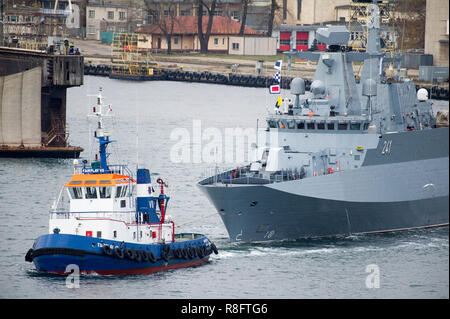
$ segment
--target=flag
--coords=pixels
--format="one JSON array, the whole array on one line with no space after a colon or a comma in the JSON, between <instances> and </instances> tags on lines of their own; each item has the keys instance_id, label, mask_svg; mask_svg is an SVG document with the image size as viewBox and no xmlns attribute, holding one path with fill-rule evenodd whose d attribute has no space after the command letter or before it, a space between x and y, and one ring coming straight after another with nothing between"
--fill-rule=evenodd
<instances>
[{"instance_id":1,"label":"flag","mask_svg":"<svg viewBox=\"0 0 450 319\"><path fill-rule=\"evenodd\" d=\"M278 108L280 107L282 103L282 99L281 96L279 96L276 102L275 107Z\"/></svg>"},{"instance_id":2,"label":"flag","mask_svg":"<svg viewBox=\"0 0 450 319\"><path fill-rule=\"evenodd\" d=\"M280 85L271 85L269 88L270 95L271 94L280 94Z\"/></svg>"},{"instance_id":3,"label":"flag","mask_svg":"<svg viewBox=\"0 0 450 319\"><path fill-rule=\"evenodd\" d=\"M274 79L277 83L280 83L281 77L280 72L277 72L276 74L275 72Z\"/></svg>"},{"instance_id":4,"label":"flag","mask_svg":"<svg viewBox=\"0 0 450 319\"><path fill-rule=\"evenodd\" d=\"M281 71L282 65L282 60L279 60L275 62L274 68Z\"/></svg>"}]
</instances>

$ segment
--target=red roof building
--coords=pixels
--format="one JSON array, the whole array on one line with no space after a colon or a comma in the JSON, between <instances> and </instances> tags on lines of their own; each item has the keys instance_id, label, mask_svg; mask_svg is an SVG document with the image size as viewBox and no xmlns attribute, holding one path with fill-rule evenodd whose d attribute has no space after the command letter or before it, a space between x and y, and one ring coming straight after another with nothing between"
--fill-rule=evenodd
<instances>
[{"instance_id":1,"label":"red roof building","mask_svg":"<svg viewBox=\"0 0 450 319\"><path fill-rule=\"evenodd\" d=\"M198 38L198 17L194 16L179 16L174 18L169 17L164 20L164 24L154 24L145 26L138 28L136 32L142 34L148 41L140 45L141 48L167 50L167 43L166 34L171 34L171 49L175 51L200 51L200 44ZM227 17L217 16L214 17L208 47L209 51L223 52L227 52L229 47L229 37L238 35L241 27L240 23ZM262 36L262 33L245 26L244 33L245 36ZM209 17L203 17L202 26L203 32L206 32ZM173 30L170 26L173 18Z\"/></svg>"}]
</instances>

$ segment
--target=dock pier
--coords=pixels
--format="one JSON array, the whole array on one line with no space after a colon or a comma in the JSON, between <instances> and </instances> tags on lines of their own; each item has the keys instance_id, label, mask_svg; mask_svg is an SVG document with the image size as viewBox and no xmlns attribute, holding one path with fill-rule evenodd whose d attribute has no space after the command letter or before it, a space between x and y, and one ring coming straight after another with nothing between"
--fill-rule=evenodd
<instances>
[{"instance_id":1,"label":"dock pier","mask_svg":"<svg viewBox=\"0 0 450 319\"><path fill-rule=\"evenodd\" d=\"M41 157L78 158L83 148L69 145L66 124L66 94L67 88L82 85L84 80L84 60L82 55L64 55L43 51L4 47L0 47L0 157Z\"/></svg>"}]
</instances>

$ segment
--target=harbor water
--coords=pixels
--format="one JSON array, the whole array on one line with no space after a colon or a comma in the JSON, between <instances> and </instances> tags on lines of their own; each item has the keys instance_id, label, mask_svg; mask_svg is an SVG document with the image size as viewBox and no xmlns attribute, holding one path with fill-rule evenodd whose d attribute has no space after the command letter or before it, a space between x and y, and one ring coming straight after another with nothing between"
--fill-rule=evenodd
<instances>
[{"instance_id":1,"label":"harbor water","mask_svg":"<svg viewBox=\"0 0 450 319\"><path fill-rule=\"evenodd\" d=\"M217 245L220 254L212 255L207 265L146 275L124 276L81 275L78 288L67 288L66 277L38 273L32 264L24 261L24 257L36 238L48 232L48 213L61 188L69 179L73 171L73 159L24 159L0 158L0 298L153 298L157 299L178 298L237 298L242 299L289 298L449 298L449 227L385 234L250 244L231 244L219 215L195 184L210 173L210 169L216 165L222 168L235 166L239 163L212 163L196 153L203 150L209 139L195 139L196 131L204 132L209 128L222 133L225 141L226 129L248 128L263 127L267 107L273 107L275 100L265 89L193 83L155 81L143 82L120 81L101 77L86 76L82 87L68 89L67 104L67 122L70 144L84 147L81 157L92 158L97 150L89 147L94 144L87 115L95 104L95 95L102 86L106 104L110 104L115 117L112 121L112 139L118 141L110 146L111 155L110 162L126 162L133 171L137 165L149 167L154 177L162 177L169 185L167 192L171 198L166 212L174 218L177 232L196 232L205 234ZM182 144L188 151L188 161L174 161L174 147ZM435 101L434 107L448 109L448 101ZM188 133L188 140L181 140L179 132ZM233 151L233 147L225 146L224 153Z\"/></svg>"}]
</instances>

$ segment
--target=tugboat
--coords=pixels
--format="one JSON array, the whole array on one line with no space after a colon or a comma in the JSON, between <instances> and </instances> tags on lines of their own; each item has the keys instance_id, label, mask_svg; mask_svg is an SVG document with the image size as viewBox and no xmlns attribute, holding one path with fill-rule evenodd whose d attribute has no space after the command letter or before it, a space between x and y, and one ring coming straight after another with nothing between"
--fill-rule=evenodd
<instances>
[{"instance_id":1,"label":"tugboat","mask_svg":"<svg viewBox=\"0 0 450 319\"><path fill-rule=\"evenodd\" d=\"M381 50L379 9L375 0L368 8L370 17L367 24L368 43L366 52L353 52L347 46L350 34L345 27L334 26L317 30L317 40L328 45L328 52L294 52L284 53L293 57L317 61L317 67L310 91L306 92L305 81L300 78L293 79L290 88L294 100L283 108L277 108L266 117L267 129L257 137L256 160L245 166L215 174L200 181L198 185L215 207L223 221L232 242L251 242L389 232L412 229L445 226L449 225L449 127L438 127L426 89L416 90L413 81L385 77L384 67L389 60ZM360 83L356 83L352 62L364 62Z\"/></svg>"},{"instance_id":2,"label":"tugboat","mask_svg":"<svg viewBox=\"0 0 450 319\"><path fill-rule=\"evenodd\" d=\"M68 265L78 265L81 274L95 273L101 275L138 274L147 274L170 269L201 265L207 262L212 252L218 253L216 246L205 235L196 233L175 233L175 223L167 213L167 205L170 198L164 193L165 182L159 177L156 182L161 190L158 197L153 187L149 170L144 168L138 168L134 179L127 165L109 165L108 160L107 146L114 141L110 139L110 132L104 129L104 118L111 115L112 107L103 104L103 98L100 90L91 117L97 118L97 126L94 135L99 144L99 153L92 162L74 160L74 173L70 181L64 185L50 212L49 233L38 237L25 256L25 260L34 263L37 270L41 272L64 274Z\"/></svg>"}]
</instances>

